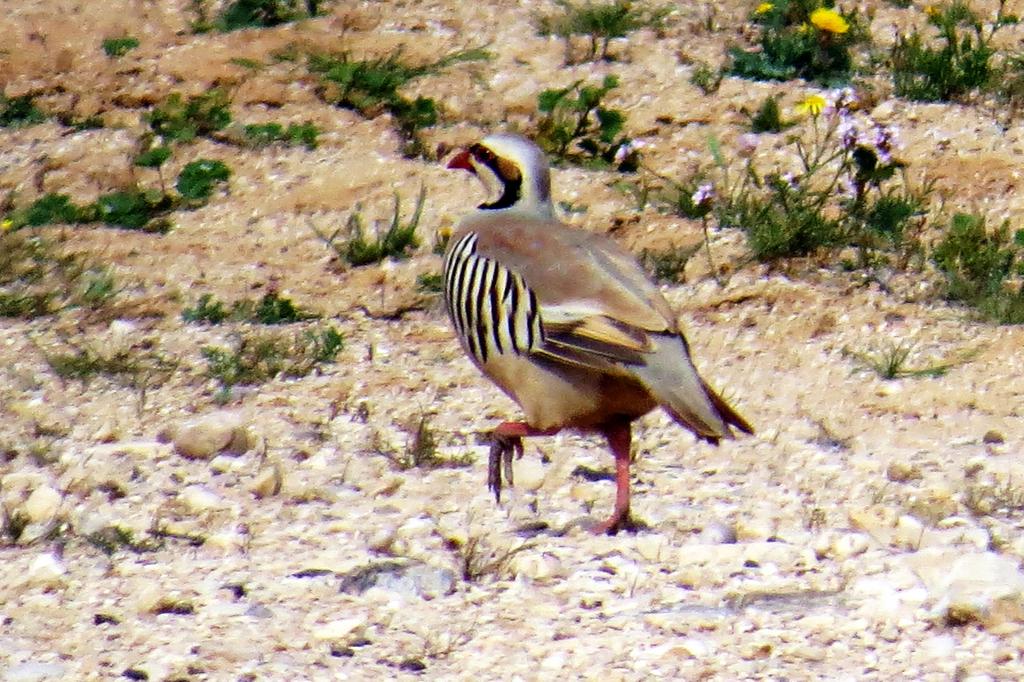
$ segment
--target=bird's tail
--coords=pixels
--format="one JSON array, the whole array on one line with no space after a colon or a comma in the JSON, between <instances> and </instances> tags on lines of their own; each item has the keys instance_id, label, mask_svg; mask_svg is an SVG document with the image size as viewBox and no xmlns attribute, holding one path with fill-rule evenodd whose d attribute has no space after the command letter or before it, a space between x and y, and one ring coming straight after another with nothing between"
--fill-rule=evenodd
<instances>
[{"instance_id":1,"label":"bird's tail","mask_svg":"<svg viewBox=\"0 0 1024 682\"><path fill-rule=\"evenodd\" d=\"M753 433L753 427L712 388L700 377L692 363L682 336L664 336L658 338L658 348L646 358L646 364L634 368L635 373L647 389L674 420L702 439L715 443L724 438L733 438L731 426L745 433Z\"/></svg>"}]
</instances>

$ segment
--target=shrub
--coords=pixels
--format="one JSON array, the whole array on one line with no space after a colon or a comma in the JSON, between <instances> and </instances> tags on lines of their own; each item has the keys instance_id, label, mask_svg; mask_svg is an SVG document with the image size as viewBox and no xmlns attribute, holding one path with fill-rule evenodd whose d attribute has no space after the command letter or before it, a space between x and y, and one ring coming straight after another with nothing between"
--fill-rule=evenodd
<instances>
[{"instance_id":1,"label":"shrub","mask_svg":"<svg viewBox=\"0 0 1024 682\"><path fill-rule=\"evenodd\" d=\"M645 27L660 28L672 9L668 7L654 8L644 7L642 3L635 3L628 0L614 0L610 2L586 2L578 4L565 0L555 0L561 9L560 13L536 17L536 26L540 35L553 35L566 40L566 63L573 63L571 41L573 36L585 36L589 42L582 61L609 60L609 46L612 39L624 37L631 32Z\"/></svg>"},{"instance_id":2,"label":"shrub","mask_svg":"<svg viewBox=\"0 0 1024 682\"><path fill-rule=\"evenodd\" d=\"M232 173L224 162L216 160L200 159L186 164L180 173L175 186L178 191L187 202L205 202L211 195L215 186L221 183L226 183Z\"/></svg>"},{"instance_id":3,"label":"shrub","mask_svg":"<svg viewBox=\"0 0 1024 682\"><path fill-rule=\"evenodd\" d=\"M991 62L996 50L991 44L995 33L1006 24L1016 22L1016 18L1003 14L1004 4L1000 4L996 20L988 32L967 3L956 1L939 10L930 5L927 11L929 24L938 29L941 46L930 47L922 33L915 29L910 35L898 35L890 56L895 93L899 96L921 101L945 101L961 98L972 91L985 87L992 83L997 74Z\"/></svg>"},{"instance_id":4,"label":"shrub","mask_svg":"<svg viewBox=\"0 0 1024 682\"><path fill-rule=\"evenodd\" d=\"M231 121L228 93L224 89L215 88L206 93L185 99L178 93L172 93L161 105L154 108L147 117L150 126L154 132L168 142L188 142L199 136L207 136L226 127Z\"/></svg>"},{"instance_id":5,"label":"shrub","mask_svg":"<svg viewBox=\"0 0 1024 682\"><path fill-rule=\"evenodd\" d=\"M434 99L420 96L410 100L399 93L399 89L414 79L438 72L448 66L461 62L487 59L490 55L482 49L477 48L452 53L432 63L421 65L412 65L402 61L400 51L394 51L383 57L366 60L353 59L348 53L329 55L310 55L309 70L319 75L324 85L321 95L327 101L339 107L355 110L367 118L373 118L383 113L389 113L394 117L400 132L407 141L407 154L422 153L422 146L417 136L417 130L436 124L438 116Z\"/></svg>"},{"instance_id":6,"label":"shrub","mask_svg":"<svg viewBox=\"0 0 1024 682\"><path fill-rule=\"evenodd\" d=\"M1011 238L1009 226L1005 223L995 230L987 230L983 217L958 212L953 217L948 231L936 246L932 256L933 261L946 278L946 295L950 300L959 301L976 308L985 317L1002 323L1017 324L1024 323L1024 292L1020 287L1020 279L1024 274L1024 230L1017 230Z\"/></svg>"},{"instance_id":7,"label":"shrub","mask_svg":"<svg viewBox=\"0 0 1024 682\"><path fill-rule=\"evenodd\" d=\"M123 56L140 45L138 39L128 36L117 38L109 38L102 41L102 48L108 57L119 57Z\"/></svg>"},{"instance_id":8,"label":"shrub","mask_svg":"<svg viewBox=\"0 0 1024 682\"><path fill-rule=\"evenodd\" d=\"M615 167L621 171L635 171L639 164L638 146L621 133L626 119L624 112L604 106L603 98L620 84L617 76L605 76L600 86L583 85L583 81L577 81L566 88L545 90L538 96L538 110L543 115L539 122L536 141L546 152L558 159L594 167Z\"/></svg>"},{"instance_id":9,"label":"shrub","mask_svg":"<svg viewBox=\"0 0 1024 682\"><path fill-rule=\"evenodd\" d=\"M759 49L747 51L735 47L730 50L731 62L727 72L740 77L761 80L785 80L800 78L825 84L841 83L849 79L853 64L851 49L854 45L867 39L866 30L861 28L856 15L851 12L841 13L835 10L831 1L819 6L818 0L778 0L774 2L762 2L753 13L753 20L760 28Z\"/></svg>"}]
</instances>

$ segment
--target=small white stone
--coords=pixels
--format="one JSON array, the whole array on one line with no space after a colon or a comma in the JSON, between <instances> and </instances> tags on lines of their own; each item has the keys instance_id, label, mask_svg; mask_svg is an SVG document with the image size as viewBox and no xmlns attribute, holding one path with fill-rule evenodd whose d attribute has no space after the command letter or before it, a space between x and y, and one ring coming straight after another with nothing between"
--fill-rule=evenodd
<instances>
[{"instance_id":1,"label":"small white stone","mask_svg":"<svg viewBox=\"0 0 1024 682\"><path fill-rule=\"evenodd\" d=\"M695 659L703 659L707 657L711 654L713 649L710 643L706 640L702 638L688 637L681 640L678 644L678 648L687 655Z\"/></svg>"},{"instance_id":2,"label":"small white stone","mask_svg":"<svg viewBox=\"0 0 1024 682\"><path fill-rule=\"evenodd\" d=\"M44 484L33 491L23 505L22 510L30 523L38 523L51 520L55 517L61 504L62 496L56 489Z\"/></svg>"},{"instance_id":3,"label":"small white stone","mask_svg":"<svg viewBox=\"0 0 1024 682\"><path fill-rule=\"evenodd\" d=\"M531 491L539 490L543 485L546 479L546 467L536 458L525 458L515 463L514 476L515 486L524 490Z\"/></svg>"},{"instance_id":4,"label":"small white stone","mask_svg":"<svg viewBox=\"0 0 1024 682\"><path fill-rule=\"evenodd\" d=\"M193 513L198 514L223 507L223 499L213 491L202 485L189 485L181 493L179 498L183 505Z\"/></svg>"},{"instance_id":5,"label":"small white stone","mask_svg":"<svg viewBox=\"0 0 1024 682\"><path fill-rule=\"evenodd\" d=\"M864 553L869 548L869 541L868 536L862 533L848 533L839 536L834 539L829 549L828 555L839 561L845 560Z\"/></svg>"},{"instance_id":6,"label":"small white stone","mask_svg":"<svg viewBox=\"0 0 1024 682\"><path fill-rule=\"evenodd\" d=\"M698 536L698 541L703 544L728 544L735 543L737 539L736 530L730 525L718 520L712 520L705 525Z\"/></svg>"},{"instance_id":7,"label":"small white stone","mask_svg":"<svg viewBox=\"0 0 1024 682\"><path fill-rule=\"evenodd\" d=\"M759 519L745 519L737 522L735 526L735 535L738 541L743 542L753 542L764 541L771 537L774 533L772 525L766 521Z\"/></svg>"},{"instance_id":8,"label":"small white stone","mask_svg":"<svg viewBox=\"0 0 1024 682\"><path fill-rule=\"evenodd\" d=\"M205 547L221 551L225 553L231 553L239 550L245 545L246 537L235 530L224 530L212 534L206 537Z\"/></svg>"},{"instance_id":9,"label":"small white stone","mask_svg":"<svg viewBox=\"0 0 1024 682\"><path fill-rule=\"evenodd\" d=\"M283 474L280 466L276 461L273 465L262 470L250 484L248 489L259 499L270 497L276 495L280 492L283 484Z\"/></svg>"},{"instance_id":10,"label":"small white stone","mask_svg":"<svg viewBox=\"0 0 1024 682\"><path fill-rule=\"evenodd\" d=\"M511 567L515 574L524 576L536 581L542 581L565 576L565 571L561 561L555 555L548 553L534 553L522 553L516 556Z\"/></svg>"},{"instance_id":11,"label":"small white stone","mask_svg":"<svg viewBox=\"0 0 1024 682\"><path fill-rule=\"evenodd\" d=\"M47 552L36 557L30 565L26 575L26 582L33 585L50 587L60 585L63 581L67 571L66 567L63 562L51 553Z\"/></svg>"},{"instance_id":12,"label":"small white stone","mask_svg":"<svg viewBox=\"0 0 1024 682\"><path fill-rule=\"evenodd\" d=\"M366 618L359 616L348 618L335 620L315 627L312 632L312 636L316 639L323 641L342 641L356 638L360 636L365 629L366 625Z\"/></svg>"}]
</instances>

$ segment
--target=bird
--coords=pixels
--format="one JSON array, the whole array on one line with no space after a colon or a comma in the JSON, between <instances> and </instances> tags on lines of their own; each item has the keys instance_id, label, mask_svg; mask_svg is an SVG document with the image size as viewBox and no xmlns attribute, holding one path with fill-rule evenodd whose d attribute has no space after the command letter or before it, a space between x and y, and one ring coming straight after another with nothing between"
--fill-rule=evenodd
<instances>
[{"instance_id":1,"label":"bird","mask_svg":"<svg viewBox=\"0 0 1024 682\"><path fill-rule=\"evenodd\" d=\"M677 423L710 444L734 437L734 429L753 434L753 427L698 374L674 311L633 256L609 237L563 224L556 216L551 198L551 170L544 152L530 139L513 133L493 133L454 154L446 168L469 172L482 183L488 197L456 225L446 248L443 267L443 292L448 316L463 349L480 371L522 408L524 420L501 422L491 434L487 486L500 504L503 480L513 486L512 459L522 457L524 437L551 436L563 430L603 434L615 459L616 500L612 514L591 530L609 534L639 528L630 511L631 423L660 406Z\"/></svg>"}]
</instances>

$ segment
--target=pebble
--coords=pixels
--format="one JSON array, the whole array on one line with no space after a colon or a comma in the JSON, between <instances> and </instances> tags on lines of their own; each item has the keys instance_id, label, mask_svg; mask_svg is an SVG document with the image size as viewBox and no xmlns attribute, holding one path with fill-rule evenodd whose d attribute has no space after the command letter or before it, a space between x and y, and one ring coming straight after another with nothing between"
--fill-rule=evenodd
<instances>
[{"instance_id":1,"label":"pebble","mask_svg":"<svg viewBox=\"0 0 1024 682\"><path fill-rule=\"evenodd\" d=\"M514 475L515 487L528 491L537 491L542 487L546 479L547 468L539 459L532 457L521 459L515 463Z\"/></svg>"},{"instance_id":2,"label":"pebble","mask_svg":"<svg viewBox=\"0 0 1024 682\"><path fill-rule=\"evenodd\" d=\"M194 484L186 487L180 494L179 499L186 508L194 514L198 514L213 510L220 508L224 505L223 499L216 493L203 485Z\"/></svg>"},{"instance_id":3,"label":"pebble","mask_svg":"<svg viewBox=\"0 0 1024 682\"><path fill-rule=\"evenodd\" d=\"M367 624L366 619L360 615L331 621L315 627L312 631L312 636L316 639L323 641L350 641L362 637Z\"/></svg>"},{"instance_id":4,"label":"pebble","mask_svg":"<svg viewBox=\"0 0 1024 682\"><path fill-rule=\"evenodd\" d=\"M731 525L721 521L713 520L704 526L698 536L698 540L703 544L731 544L737 542L737 536L735 528Z\"/></svg>"},{"instance_id":5,"label":"pebble","mask_svg":"<svg viewBox=\"0 0 1024 682\"><path fill-rule=\"evenodd\" d=\"M177 425L170 431L170 437L177 452L184 457L192 459L209 459L219 453L243 454L250 446L251 438L247 429L246 418L240 410L221 410L183 421Z\"/></svg>"},{"instance_id":6,"label":"pebble","mask_svg":"<svg viewBox=\"0 0 1024 682\"><path fill-rule=\"evenodd\" d=\"M25 579L28 584L44 587L55 587L62 584L67 573L67 569L63 562L52 553L47 552L36 557L29 566Z\"/></svg>"},{"instance_id":7,"label":"pebble","mask_svg":"<svg viewBox=\"0 0 1024 682\"><path fill-rule=\"evenodd\" d=\"M59 509L62 499L61 493L46 484L36 488L29 496L23 505L22 510L30 523L38 523L48 521L55 517Z\"/></svg>"},{"instance_id":8,"label":"pebble","mask_svg":"<svg viewBox=\"0 0 1024 682\"><path fill-rule=\"evenodd\" d=\"M55 663L44 663L28 661L6 668L3 672L2 682L39 682L52 679L64 679L67 666Z\"/></svg>"},{"instance_id":9,"label":"pebble","mask_svg":"<svg viewBox=\"0 0 1024 682\"><path fill-rule=\"evenodd\" d=\"M992 552L966 552L960 547L928 548L906 556L904 560L923 582L935 607L935 613L953 623L977 622L989 627L998 626L1010 622L1017 624L1024 621L1024 577L1017 559Z\"/></svg>"},{"instance_id":10,"label":"pebble","mask_svg":"<svg viewBox=\"0 0 1024 682\"><path fill-rule=\"evenodd\" d=\"M257 499L261 499L277 495L281 490L283 483L283 474L280 464L275 462L272 466L263 469L249 485L249 490L254 494Z\"/></svg>"},{"instance_id":11,"label":"pebble","mask_svg":"<svg viewBox=\"0 0 1024 682\"><path fill-rule=\"evenodd\" d=\"M392 560L379 562L349 572L341 576L341 592L352 594L361 594L372 588L375 588L403 596L430 599L450 594L455 591L455 573L448 568L439 568L422 563Z\"/></svg>"},{"instance_id":12,"label":"pebble","mask_svg":"<svg viewBox=\"0 0 1024 682\"><path fill-rule=\"evenodd\" d=\"M561 578L566 576L563 564L555 555L545 552L525 552L517 555L511 564L511 568L514 574L521 575L536 581L543 581L555 578Z\"/></svg>"}]
</instances>

